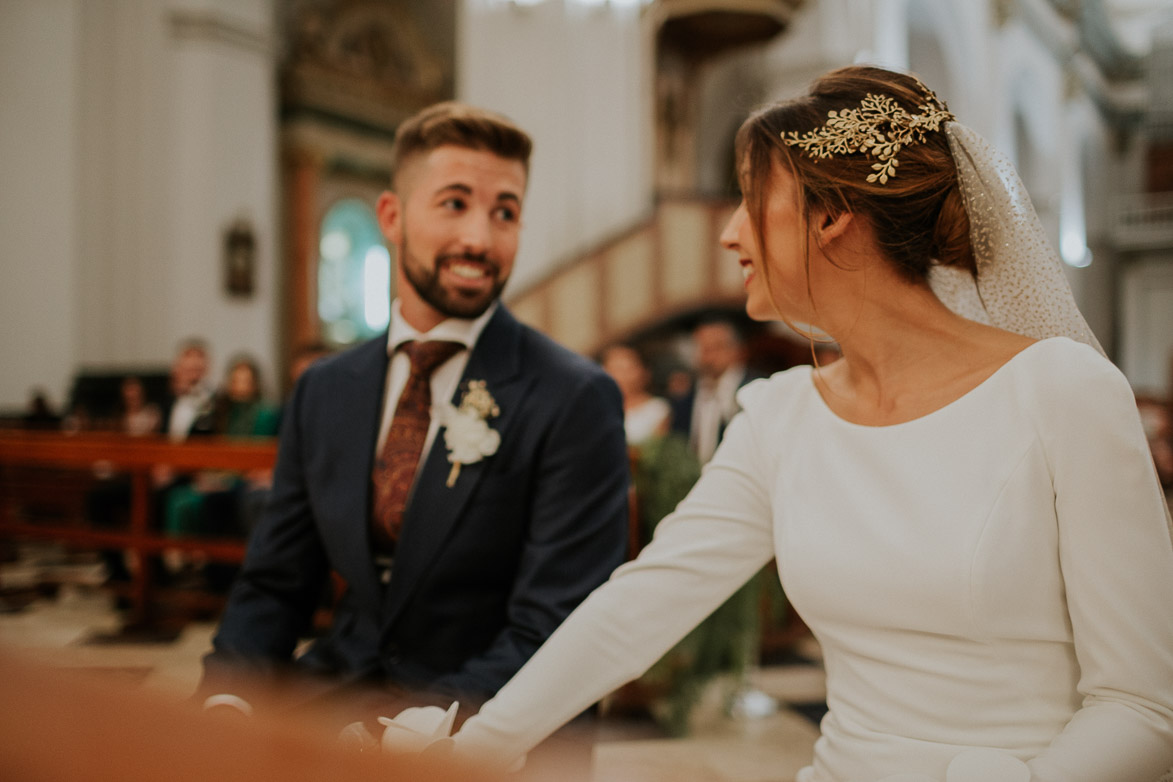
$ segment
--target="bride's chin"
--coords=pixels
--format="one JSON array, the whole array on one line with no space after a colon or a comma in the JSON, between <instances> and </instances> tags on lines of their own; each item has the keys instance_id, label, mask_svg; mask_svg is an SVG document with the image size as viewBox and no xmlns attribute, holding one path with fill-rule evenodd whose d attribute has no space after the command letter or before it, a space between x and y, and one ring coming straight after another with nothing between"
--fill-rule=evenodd
<instances>
[{"instance_id":1,"label":"bride's chin","mask_svg":"<svg viewBox=\"0 0 1173 782\"><path fill-rule=\"evenodd\" d=\"M768 301L762 301L757 297L751 295L746 302L746 313L752 320L759 321L767 321L780 320L777 309Z\"/></svg>"}]
</instances>

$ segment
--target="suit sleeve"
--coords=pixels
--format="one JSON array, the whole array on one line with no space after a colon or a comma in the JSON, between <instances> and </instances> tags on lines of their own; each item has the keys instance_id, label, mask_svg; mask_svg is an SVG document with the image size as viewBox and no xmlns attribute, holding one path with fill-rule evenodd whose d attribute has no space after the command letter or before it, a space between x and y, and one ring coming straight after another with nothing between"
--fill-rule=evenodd
<instances>
[{"instance_id":1,"label":"suit sleeve","mask_svg":"<svg viewBox=\"0 0 1173 782\"><path fill-rule=\"evenodd\" d=\"M458 670L440 677L430 689L443 693L492 693L505 684L577 605L625 560L627 539L629 470L620 394L612 380L601 372L588 375L573 394L559 404L560 411L534 463L537 474L531 499L531 522L507 608L507 624L487 649L469 660Z\"/></svg>"},{"instance_id":2,"label":"suit sleeve","mask_svg":"<svg viewBox=\"0 0 1173 782\"><path fill-rule=\"evenodd\" d=\"M218 631L213 640L214 651L206 657L201 693L242 692L290 661L297 642L307 633L328 572L327 560L315 526L306 489L302 445L302 408L306 383L299 383L283 414L278 455L269 502L251 538L242 570L234 585Z\"/></svg>"}]
</instances>

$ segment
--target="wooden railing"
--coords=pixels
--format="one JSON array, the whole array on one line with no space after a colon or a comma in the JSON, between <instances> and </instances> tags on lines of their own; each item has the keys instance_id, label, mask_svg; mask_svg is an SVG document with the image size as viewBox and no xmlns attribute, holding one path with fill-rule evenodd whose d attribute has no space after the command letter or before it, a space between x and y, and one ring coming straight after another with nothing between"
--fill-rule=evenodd
<instances>
[{"instance_id":1,"label":"wooden railing","mask_svg":"<svg viewBox=\"0 0 1173 782\"><path fill-rule=\"evenodd\" d=\"M0 430L0 537L11 539L49 539L74 547L119 549L136 554L140 565L133 570L130 588L131 624L144 624L150 620L153 586L151 568L146 566L147 558L168 549L199 553L213 561L242 562L246 545L244 539L177 537L164 535L154 514L152 474L158 467L167 467L178 473L209 469L245 472L272 468L276 458L276 439L243 440L206 436L177 444L161 436L134 437L104 433L77 433ZM73 511L45 518L27 513L30 496L43 506L55 491L62 500L93 482L94 470L127 474L130 478L129 522L125 528L95 528L86 517L75 501Z\"/></svg>"},{"instance_id":2,"label":"wooden railing","mask_svg":"<svg viewBox=\"0 0 1173 782\"><path fill-rule=\"evenodd\" d=\"M1114 239L1120 247L1131 250L1160 249L1173 247L1173 192L1133 194L1119 198L1116 206L1114 230Z\"/></svg>"}]
</instances>

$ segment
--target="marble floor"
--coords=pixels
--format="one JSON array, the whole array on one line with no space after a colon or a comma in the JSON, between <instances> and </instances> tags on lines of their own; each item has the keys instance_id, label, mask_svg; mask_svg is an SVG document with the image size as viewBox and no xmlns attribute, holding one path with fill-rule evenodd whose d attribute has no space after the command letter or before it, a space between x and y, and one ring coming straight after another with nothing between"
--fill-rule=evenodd
<instances>
[{"instance_id":1,"label":"marble floor","mask_svg":"<svg viewBox=\"0 0 1173 782\"><path fill-rule=\"evenodd\" d=\"M823 698L823 678L814 641L799 641L791 663L766 665L753 673L752 684L759 692L758 699L743 700L740 716L729 716L722 699L723 686L716 684L696 711L689 737L668 739L649 719L605 714L596 754L597 782L791 782L797 770L809 761L817 732L818 702ZM214 621L190 621L169 641L127 642L116 634L122 622L111 595L97 586L94 570L78 569L52 594L29 593L36 575L15 564L0 566L0 647L64 668L85 671L169 698L185 699L197 686L201 657L209 650Z\"/></svg>"}]
</instances>

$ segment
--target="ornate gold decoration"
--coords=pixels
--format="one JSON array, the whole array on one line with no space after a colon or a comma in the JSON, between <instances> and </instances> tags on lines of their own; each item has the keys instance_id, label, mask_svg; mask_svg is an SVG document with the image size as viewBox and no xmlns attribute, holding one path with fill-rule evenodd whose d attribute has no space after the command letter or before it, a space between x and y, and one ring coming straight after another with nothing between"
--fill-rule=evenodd
<instances>
[{"instance_id":1,"label":"ornate gold decoration","mask_svg":"<svg viewBox=\"0 0 1173 782\"><path fill-rule=\"evenodd\" d=\"M500 416L499 407L488 390L486 380L469 380L466 392L461 398L460 409L474 411L481 419Z\"/></svg>"},{"instance_id":2,"label":"ornate gold decoration","mask_svg":"<svg viewBox=\"0 0 1173 782\"><path fill-rule=\"evenodd\" d=\"M782 141L789 146L798 146L815 158L828 159L838 155L862 153L878 159L872 166L874 173L867 175L867 181L886 184L889 178L895 176L899 162L897 156L906 145L925 142L926 133L938 131L944 122L956 120L954 116L932 91L918 82L925 95L925 102L918 106L919 113L914 114L904 110L891 96L867 94L858 108L829 111L827 123L800 136L794 131L782 134Z\"/></svg>"}]
</instances>

